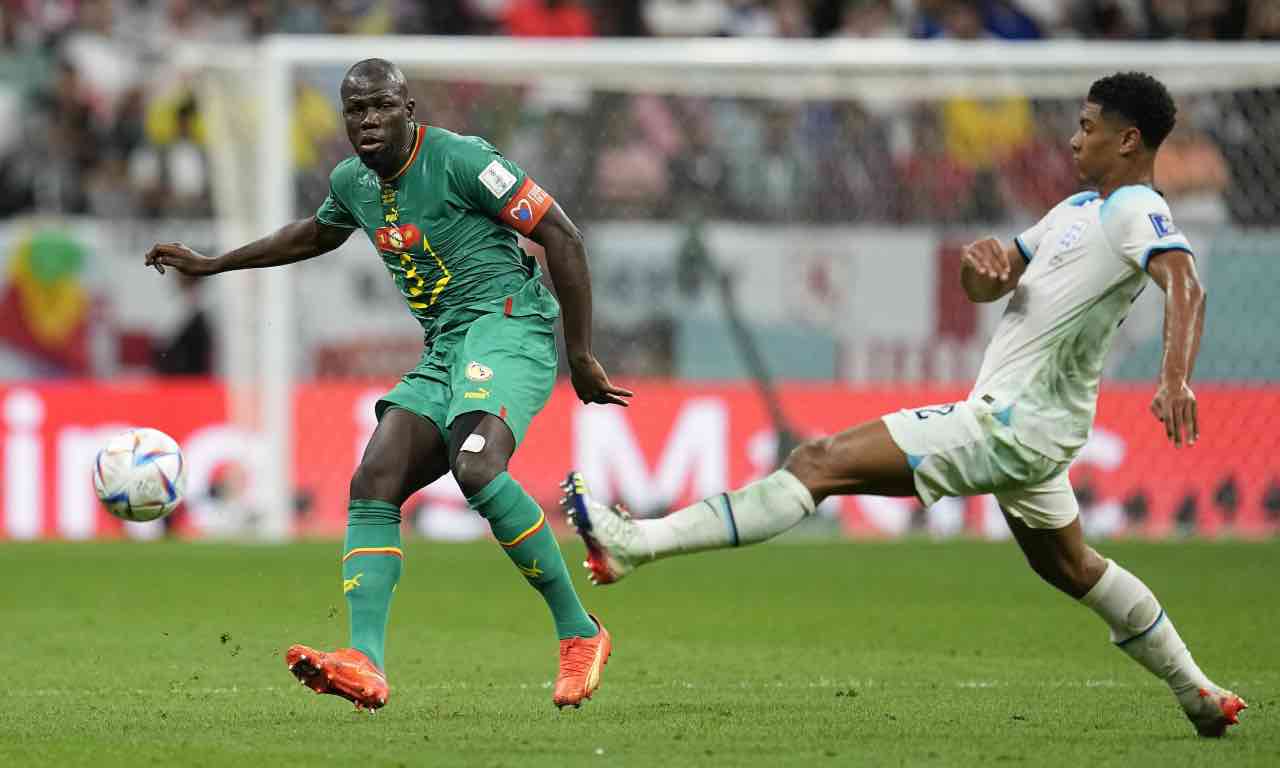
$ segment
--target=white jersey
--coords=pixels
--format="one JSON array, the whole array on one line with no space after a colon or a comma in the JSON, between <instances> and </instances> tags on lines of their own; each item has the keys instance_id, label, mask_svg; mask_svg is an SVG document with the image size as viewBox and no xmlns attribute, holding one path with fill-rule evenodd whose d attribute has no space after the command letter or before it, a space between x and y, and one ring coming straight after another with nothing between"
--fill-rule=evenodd
<instances>
[{"instance_id":1,"label":"white jersey","mask_svg":"<svg viewBox=\"0 0 1280 768\"><path fill-rule=\"evenodd\" d=\"M1148 186L1122 186L1104 200L1095 192L1083 192L1066 199L1014 240L1027 265L986 351L981 371L970 398L984 401L1012 426L1017 439L1028 447L1056 460L1070 461L1087 440L1093 422L1101 373L1115 332L1148 280L1145 270L1151 255L1165 250L1192 250L1187 240L1173 224L1166 201Z\"/></svg>"}]
</instances>

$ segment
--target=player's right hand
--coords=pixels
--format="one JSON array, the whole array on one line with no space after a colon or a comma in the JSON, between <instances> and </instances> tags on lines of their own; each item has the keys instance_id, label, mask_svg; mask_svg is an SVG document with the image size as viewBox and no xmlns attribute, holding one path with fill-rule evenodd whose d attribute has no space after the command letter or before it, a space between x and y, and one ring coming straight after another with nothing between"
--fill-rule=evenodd
<instances>
[{"instance_id":1,"label":"player's right hand","mask_svg":"<svg viewBox=\"0 0 1280 768\"><path fill-rule=\"evenodd\" d=\"M964 248L962 255L962 264L973 269L980 276L1003 282L1009 279L1011 272L1011 266L1009 262L1007 253L1000 241L994 238L987 238L970 244Z\"/></svg>"},{"instance_id":2,"label":"player's right hand","mask_svg":"<svg viewBox=\"0 0 1280 768\"><path fill-rule=\"evenodd\" d=\"M199 253L180 243L155 244L145 257L145 265L154 267L160 274L164 274L166 266L171 267L184 274L197 277L214 274L218 271L216 259Z\"/></svg>"}]
</instances>

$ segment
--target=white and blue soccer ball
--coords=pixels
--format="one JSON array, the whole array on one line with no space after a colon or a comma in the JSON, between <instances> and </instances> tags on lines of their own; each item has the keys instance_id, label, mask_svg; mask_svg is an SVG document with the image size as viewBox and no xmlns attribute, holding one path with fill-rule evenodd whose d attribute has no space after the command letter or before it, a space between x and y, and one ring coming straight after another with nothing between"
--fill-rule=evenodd
<instances>
[{"instance_id":1,"label":"white and blue soccer ball","mask_svg":"<svg viewBox=\"0 0 1280 768\"><path fill-rule=\"evenodd\" d=\"M159 430L148 428L136 428L112 437L97 455L93 470L93 482L97 496L112 515L127 521L141 522L159 519L171 513L181 501L185 490L186 470L180 447L174 439Z\"/></svg>"}]
</instances>

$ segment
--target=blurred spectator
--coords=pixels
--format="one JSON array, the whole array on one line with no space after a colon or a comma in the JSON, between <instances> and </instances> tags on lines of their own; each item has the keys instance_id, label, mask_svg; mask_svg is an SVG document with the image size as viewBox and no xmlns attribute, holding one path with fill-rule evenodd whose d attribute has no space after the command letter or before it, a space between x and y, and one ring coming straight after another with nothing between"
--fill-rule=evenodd
<instances>
[{"instance_id":1,"label":"blurred spectator","mask_svg":"<svg viewBox=\"0 0 1280 768\"><path fill-rule=\"evenodd\" d=\"M187 217L207 215L210 211L208 168L204 153L195 136L194 127L197 111L194 99L188 98L177 109L174 137L167 142L146 144L135 151L129 161L129 177L138 194L143 214L154 217L164 214Z\"/></svg>"},{"instance_id":2,"label":"blurred spectator","mask_svg":"<svg viewBox=\"0 0 1280 768\"><path fill-rule=\"evenodd\" d=\"M328 23L323 3L318 0L290 0L278 11L276 31L289 34L322 34L328 30Z\"/></svg>"},{"instance_id":3,"label":"blurred spectator","mask_svg":"<svg viewBox=\"0 0 1280 768\"><path fill-rule=\"evenodd\" d=\"M213 329L203 295L203 285L199 279L177 273L178 286L183 295L181 303L184 315L170 336L158 344L154 351L153 367L158 374L170 376L207 376L213 372Z\"/></svg>"},{"instance_id":4,"label":"blurred spectator","mask_svg":"<svg viewBox=\"0 0 1280 768\"><path fill-rule=\"evenodd\" d=\"M774 0L767 2L760 0L728 0L729 11L724 31L729 35L747 37L806 37L812 34L810 10L804 0Z\"/></svg>"},{"instance_id":5,"label":"blurred spectator","mask_svg":"<svg viewBox=\"0 0 1280 768\"><path fill-rule=\"evenodd\" d=\"M599 150L591 187L598 214L628 217L651 217L666 204L670 187L666 158L646 139L642 127L634 118L629 98L604 99L603 129L599 137Z\"/></svg>"},{"instance_id":6,"label":"blurred spectator","mask_svg":"<svg viewBox=\"0 0 1280 768\"><path fill-rule=\"evenodd\" d=\"M315 209L328 193L328 179L333 166L351 152L342 121L333 100L307 82L300 80L295 87L295 109L291 123L291 147L295 172L295 188L299 205L305 209Z\"/></svg>"},{"instance_id":7,"label":"blurred spectator","mask_svg":"<svg viewBox=\"0 0 1280 768\"><path fill-rule=\"evenodd\" d=\"M130 44L117 25L113 3L109 0L84 0L79 9L77 28L66 37L61 46L62 54L81 80L81 86L89 95L95 109L95 118L105 122L112 115L117 99L138 81L141 75L138 59L139 50Z\"/></svg>"},{"instance_id":8,"label":"blurred spectator","mask_svg":"<svg viewBox=\"0 0 1280 768\"><path fill-rule=\"evenodd\" d=\"M45 178L38 180L37 197L41 204L53 210L68 213L84 213L88 206L82 181L97 160L96 110L94 96L70 61L63 60L58 63L54 82L46 103L49 125L47 137L49 172Z\"/></svg>"},{"instance_id":9,"label":"blurred spectator","mask_svg":"<svg viewBox=\"0 0 1280 768\"><path fill-rule=\"evenodd\" d=\"M1031 104L1024 96L1001 96L992 98L958 98L947 100L943 106L943 127L947 149L959 162L978 170L990 169L1007 154L1015 151L1030 141L1033 132Z\"/></svg>"},{"instance_id":10,"label":"blurred spectator","mask_svg":"<svg viewBox=\"0 0 1280 768\"><path fill-rule=\"evenodd\" d=\"M834 36L864 38L898 38L905 37L905 31L895 14L890 0L846 0L842 5L837 26L832 32Z\"/></svg>"},{"instance_id":11,"label":"blurred spectator","mask_svg":"<svg viewBox=\"0 0 1280 768\"><path fill-rule=\"evenodd\" d=\"M589 159L583 151L586 141L584 126L585 116L578 105L558 103L549 105L544 113L523 121L513 137L510 148L499 148L529 173L573 216L581 209L580 189L585 185Z\"/></svg>"},{"instance_id":12,"label":"blurred spectator","mask_svg":"<svg viewBox=\"0 0 1280 768\"><path fill-rule=\"evenodd\" d=\"M834 129L829 139L822 144L818 162L821 172L816 175L818 186L814 208L821 219L838 223L890 221L895 215L895 199L885 192L896 185L887 127L861 104L851 101L838 103L833 110Z\"/></svg>"},{"instance_id":13,"label":"blurred spectator","mask_svg":"<svg viewBox=\"0 0 1280 768\"><path fill-rule=\"evenodd\" d=\"M1138 35L1138 30L1144 26L1142 12L1135 3L1122 0L1084 0L1076 5L1071 17L1075 27L1083 36L1092 38L1118 40L1130 39Z\"/></svg>"},{"instance_id":14,"label":"blurred spectator","mask_svg":"<svg viewBox=\"0 0 1280 768\"><path fill-rule=\"evenodd\" d=\"M1034 110L1034 131L1031 137L1000 158L997 164L999 181L1006 208L1026 219L1035 218L1081 188L1069 145L1069 138L1076 118L1074 108L1057 108L1041 107Z\"/></svg>"},{"instance_id":15,"label":"blurred spectator","mask_svg":"<svg viewBox=\"0 0 1280 768\"><path fill-rule=\"evenodd\" d=\"M925 38L975 39L994 37L1008 39L1037 39L1043 36L1034 18L1018 8L1016 3L999 0L920 0L913 30L914 36Z\"/></svg>"},{"instance_id":16,"label":"blurred spectator","mask_svg":"<svg viewBox=\"0 0 1280 768\"><path fill-rule=\"evenodd\" d=\"M680 118L686 132L684 146L671 157L669 165L673 194L673 206L678 211L701 218L711 215L728 195L731 168L721 143L714 115L705 100L687 100L680 105Z\"/></svg>"},{"instance_id":17,"label":"blurred spectator","mask_svg":"<svg viewBox=\"0 0 1280 768\"><path fill-rule=\"evenodd\" d=\"M912 121L913 139L910 152L898 162L898 183L894 191L902 197L899 207L907 219L942 224L966 220L974 208L975 173L972 169L960 163L947 152L939 117L935 108L923 105L914 112Z\"/></svg>"},{"instance_id":18,"label":"blurred spectator","mask_svg":"<svg viewBox=\"0 0 1280 768\"><path fill-rule=\"evenodd\" d=\"M757 133L760 142L748 151L733 154L734 172L732 178L731 195L737 209L750 219L768 221L801 219L810 221L813 213L810 203L810 183L814 176L814 164L810 152L811 142L800 134L799 126L801 111L793 105L768 104L759 109L760 129Z\"/></svg>"},{"instance_id":19,"label":"blurred spectator","mask_svg":"<svg viewBox=\"0 0 1280 768\"><path fill-rule=\"evenodd\" d=\"M606 37L636 37L645 35L646 31L642 8L645 4L644 0L613 0L609 2L595 4L596 29L599 35Z\"/></svg>"},{"instance_id":20,"label":"blurred spectator","mask_svg":"<svg viewBox=\"0 0 1280 768\"><path fill-rule=\"evenodd\" d=\"M1275 0L1250 0L1245 32L1245 36L1252 40L1266 40L1275 41L1280 40L1280 3Z\"/></svg>"},{"instance_id":21,"label":"blurred spectator","mask_svg":"<svg viewBox=\"0 0 1280 768\"><path fill-rule=\"evenodd\" d=\"M1224 39L1238 39L1244 35L1249 7L1249 0L1146 0L1148 35L1154 38Z\"/></svg>"},{"instance_id":22,"label":"blurred spectator","mask_svg":"<svg viewBox=\"0 0 1280 768\"><path fill-rule=\"evenodd\" d=\"M724 0L645 0L642 12L644 22L650 34L658 36L712 36L722 34L729 24L729 10Z\"/></svg>"},{"instance_id":23,"label":"blurred spectator","mask_svg":"<svg viewBox=\"0 0 1280 768\"><path fill-rule=\"evenodd\" d=\"M595 35L594 20L588 8L579 0L511 0L504 16L504 25L510 35L524 37L590 37Z\"/></svg>"},{"instance_id":24,"label":"blurred spectator","mask_svg":"<svg viewBox=\"0 0 1280 768\"><path fill-rule=\"evenodd\" d=\"M1191 130L1176 130L1163 145L1157 158L1156 178L1159 188L1173 203L1181 216L1202 221L1222 220L1220 208L1222 197L1230 182L1225 160L1221 152L1210 138L1202 132Z\"/></svg>"}]
</instances>

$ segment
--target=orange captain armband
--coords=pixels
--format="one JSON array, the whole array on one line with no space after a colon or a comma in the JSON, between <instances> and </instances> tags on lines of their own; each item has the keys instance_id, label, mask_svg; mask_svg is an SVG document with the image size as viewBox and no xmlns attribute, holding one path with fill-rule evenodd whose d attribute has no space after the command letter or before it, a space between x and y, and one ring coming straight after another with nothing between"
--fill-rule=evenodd
<instances>
[{"instance_id":1,"label":"orange captain armband","mask_svg":"<svg viewBox=\"0 0 1280 768\"><path fill-rule=\"evenodd\" d=\"M530 177L526 177L522 185L506 204L497 218L525 236L529 235L554 202L553 198Z\"/></svg>"}]
</instances>

